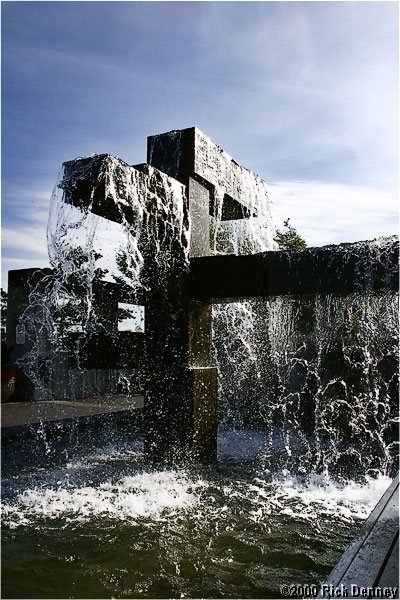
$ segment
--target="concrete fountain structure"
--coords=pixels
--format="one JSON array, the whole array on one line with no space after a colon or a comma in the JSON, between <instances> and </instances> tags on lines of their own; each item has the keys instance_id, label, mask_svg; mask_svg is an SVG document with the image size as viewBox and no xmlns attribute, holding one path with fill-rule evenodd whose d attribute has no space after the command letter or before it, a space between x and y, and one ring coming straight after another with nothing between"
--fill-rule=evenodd
<instances>
[{"instance_id":1,"label":"concrete fountain structure","mask_svg":"<svg viewBox=\"0 0 400 600\"><path fill-rule=\"evenodd\" d=\"M239 164L195 127L149 137L147 163L133 166L106 154L64 162L52 197L48 233L52 269L10 271L7 334L12 364L26 373L24 398L49 406L44 419L57 419L55 404L93 408L92 396L107 397L107 410L114 411L114 398L124 397L124 407L139 400L136 392L144 390L144 454L129 419L92 429L87 436L72 425L51 441L41 423L32 440L19 439L5 448L5 519L10 528L9 573L31 561L31 546L37 554L35 583L22 581L18 570L7 586L32 597L32 584L54 596L61 590L74 598L89 588L92 597L147 597L148 590L156 597L212 597L279 597L279 586L305 580L313 584L324 579L338 557L326 540L340 548L360 513L357 503L365 505L364 488L356 483L361 470L371 491L396 468L394 418L397 405L396 296L398 289L398 239L391 238L288 252L275 249L266 183ZM374 546L374 568L363 574L363 585L392 585L397 535L392 526L397 491L392 486L352 545L368 566L369 551ZM220 433L219 464L202 468L201 463L214 463L217 455L217 431L227 387L247 387L237 404L251 404L256 385L266 404L259 406L263 428ZM349 551L327 582L351 584L360 568ZM133 306L144 322L136 331L119 328L120 307ZM75 552L67 566L49 579L49 564L66 564L64 551L67 535ZM100 253L117 255L117 270L106 280ZM130 445L117 437L124 424ZM118 248L113 242L117 233L124 241ZM104 550L104 570L98 558ZM243 348L250 358L243 362Z\"/></svg>"},{"instance_id":2,"label":"concrete fountain structure","mask_svg":"<svg viewBox=\"0 0 400 600\"><path fill-rule=\"evenodd\" d=\"M144 414L146 454L155 462L182 460L189 457L204 462L216 459L218 372L212 357L212 304L246 299L335 293L340 295L394 292L398 289L398 240L387 241L384 253L377 251L377 245L369 242L312 248L299 252L278 251L274 249L272 222L266 184L255 174L242 167L198 129L194 127L148 137L147 163L133 166L106 154L65 162L52 201L62 207L74 206L84 218L90 214L120 224L129 239L132 256L125 256L133 283L128 299L117 284L102 282L93 283L93 303L101 321L101 334L91 352L91 362L95 368L106 357L103 393L112 391L112 378L118 381L122 371L112 361L118 347L123 344L126 366L136 365L144 373L145 389ZM27 270L10 272L8 342L14 349L14 362L22 359L35 343L39 348L35 363L52 383L50 395L58 397L69 389L65 354L51 356L47 330L43 328L35 335L25 335L22 317L34 290L43 296L51 271ZM132 335L122 340L117 324L118 303L128 301L145 307L145 332ZM233 231L232 224L252 223L252 236L239 236L227 246L224 241ZM54 239L60 233L59 220L53 235L53 257L64 253L69 241L60 246Z\"/></svg>"}]
</instances>

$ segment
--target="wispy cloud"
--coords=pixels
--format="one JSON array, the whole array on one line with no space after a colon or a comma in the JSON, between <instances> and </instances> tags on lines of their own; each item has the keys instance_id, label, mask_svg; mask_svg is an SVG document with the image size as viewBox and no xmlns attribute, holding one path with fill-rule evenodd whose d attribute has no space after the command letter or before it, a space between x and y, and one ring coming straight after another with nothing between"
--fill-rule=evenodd
<instances>
[{"instance_id":1,"label":"wispy cloud","mask_svg":"<svg viewBox=\"0 0 400 600\"><path fill-rule=\"evenodd\" d=\"M9 2L2 5L3 85L3 252L6 261L41 260L45 255L45 234L50 195L62 161L94 152L110 152L133 164L145 160L146 135L196 125L238 161L268 181L278 223L289 216L311 245L371 238L397 229L398 160L398 5L394 2L280 2Z\"/></svg>"},{"instance_id":2,"label":"wispy cloud","mask_svg":"<svg viewBox=\"0 0 400 600\"><path fill-rule=\"evenodd\" d=\"M219 114L218 133L222 142L225 138L232 154L254 168L268 180L295 178L330 180L384 187L397 185L397 116L398 112L397 41L396 7L374 3L290 3L270 3L271 10L265 10L262 3L246 15L235 4L227 9L223 3L212 3L211 15L205 15L199 28L202 45L198 54L199 68L211 60L219 81L213 80L214 89L208 88L214 112ZM223 109L236 126L228 128L222 113Z\"/></svg>"},{"instance_id":3,"label":"wispy cloud","mask_svg":"<svg viewBox=\"0 0 400 600\"><path fill-rule=\"evenodd\" d=\"M355 186L314 181L309 182L299 181L277 182L269 186L269 194L273 204L273 213L276 225L281 228L284 219L290 217L291 223L306 240L309 246L317 246L334 243L349 242L396 234L398 233L398 194L394 191L363 186Z\"/></svg>"},{"instance_id":4,"label":"wispy cloud","mask_svg":"<svg viewBox=\"0 0 400 600\"><path fill-rule=\"evenodd\" d=\"M2 255L1 276L1 287L7 287L7 271L16 269L48 266L47 240L46 233L50 202L51 190L35 188L29 189L14 185L5 196L9 204L8 212L3 222L1 232L1 251Z\"/></svg>"},{"instance_id":5,"label":"wispy cloud","mask_svg":"<svg viewBox=\"0 0 400 600\"><path fill-rule=\"evenodd\" d=\"M49 182L48 188L44 186L40 188L35 187L34 184L30 188L19 186L8 186L5 192L3 192L3 200L6 200L8 205L8 211L12 211L13 217L23 220L41 222L48 217L52 188Z\"/></svg>"},{"instance_id":6,"label":"wispy cloud","mask_svg":"<svg viewBox=\"0 0 400 600\"><path fill-rule=\"evenodd\" d=\"M19 228L2 228L3 253L7 254L11 251L20 251L31 257L31 260L35 260L36 256L41 257L47 253L46 228L43 225L37 226L32 225Z\"/></svg>"},{"instance_id":7,"label":"wispy cloud","mask_svg":"<svg viewBox=\"0 0 400 600\"><path fill-rule=\"evenodd\" d=\"M47 248L46 227L47 219L40 222L33 221L29 224L24 226L2 227L2 248L1 283L2 287L7 287L7 271L15 269L48 266L48 255Z\"/></svg>"}]
</instances>

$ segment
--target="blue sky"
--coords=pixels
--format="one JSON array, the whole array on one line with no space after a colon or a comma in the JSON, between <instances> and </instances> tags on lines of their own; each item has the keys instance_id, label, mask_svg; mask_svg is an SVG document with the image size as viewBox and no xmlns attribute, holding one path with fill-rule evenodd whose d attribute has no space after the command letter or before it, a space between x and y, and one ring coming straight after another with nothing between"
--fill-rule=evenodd
<instances>
[{"instance_id":1,"label":"blue sky","mask_svg":"<svg viewBox=\"0 0 400 600\"><path fill-rule=\"evenodd\" d=\"M2 286L6 285L7 269L47 265L46 228L50 196L62 162L86 154L108 152L132 164L145 161L147 135L196 125L237 160L268 181L277 226L288 216L310 245L367 239L398 232L398 2L32 2L2 2Z\"/></svg>"}]
</instances>

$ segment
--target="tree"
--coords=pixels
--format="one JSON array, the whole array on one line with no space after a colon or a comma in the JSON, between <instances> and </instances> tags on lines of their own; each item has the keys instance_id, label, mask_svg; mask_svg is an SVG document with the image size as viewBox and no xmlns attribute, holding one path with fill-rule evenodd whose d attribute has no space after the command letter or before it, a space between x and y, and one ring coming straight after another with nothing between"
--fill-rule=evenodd
<instances>
[{"instance_id":1,"label":"tree","mask_svg":"<svg viewBox=\"0 0 400 600\"><path fill-rule=\"evenodd\" d=\"M116 255L116 262L118 269L118 274L113 272L112 277L115 283L119 285L121 296L131 300L135 300L135 293L137 289L137 279L133 276L129 266L128 256L125 251L119 250ZM125 318L129 318L133 315L124 315L121 313L119 317L120 319Z\"/></svg>"},{"instance_id":2,"label":"tree","mask_svg":"<svg viewBox=\"0 0 400 600\"><path fill-rule=\"evenodd\" d=\"M91 328L90 324L93 318L92 310L92 303L89 293L88 286L100 282L107 273L107 270L96 267L96 261L100 259L101 255L93 250L85 254L81 246L68 251L62 260L55 265L53 273L50 278L57 296L57 300L53 315L53 319L59 340L63 342L68 338L68 333L74 330L89 333ZM62 265L68 265L69 269L65 273Z\"/></svg>"},{"instance_id":3,"label":"tree","mask_svg":"<svg viewBox=\"0 0 400 600\"><path fill-rule=\"evenodd\" d=\"M287 218L284 222L284 229L282 230L276 229L274 239L278 244L279 248L285 250L304 250L307 246L306 241L299 235L294 227L289 224L290 218Z\"/></svg>"},{"instance_id":4,"label":"tree","mask_svg":"<svg viewBox=\"0 0 400 600\"><path fill-rule=\"evenodd\" d=\"M57 289L57 304L54 308L53 319L56 329L56 335L59 341L66 349L71 350L76 342L70 337L71 333L83 334L82 340L83 344L92 333L106 332L108 328L107 319L101 312L95 310L92 296L92 292L95 296L109 271L98 266L97 263L103 256L94 250L85 253L81 247L77 247L68 251L62 261L56 263L52 277L53 284ZM133 314L131 309L118 307L117 312L118 321L125 319L132 318ZM63 263L72 266L66 274L63 269ZM123 281L114 277L119 286L123 288ZM123 255L119 259L123 261Z\"/></svg>"}]
</instances>

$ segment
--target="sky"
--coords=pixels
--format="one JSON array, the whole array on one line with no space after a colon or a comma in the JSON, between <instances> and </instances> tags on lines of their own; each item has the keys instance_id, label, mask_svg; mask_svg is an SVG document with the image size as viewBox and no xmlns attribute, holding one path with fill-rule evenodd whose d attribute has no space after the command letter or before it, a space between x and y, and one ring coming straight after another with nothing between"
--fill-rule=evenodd
<instances>
[{"instance_id":1,"label":"sky","mask_svg":"<svg viewBox=\"0 0 400 600\"><path fill-rule=\"evenodd\" d=\"M146 136L196 125L241 164L258 173L268 184L276 226L280 227L286 217L311 246L369 239L398 232L398 2L329 2L34 2L2 2L2 287L6 287L8 269L48 266L46 234L50 197L63 161L95 153L110 153L131 164L146 162Z\"/></svg>"}]
</instances>

